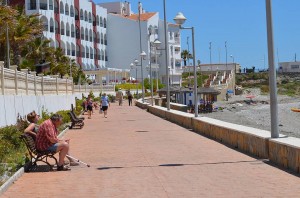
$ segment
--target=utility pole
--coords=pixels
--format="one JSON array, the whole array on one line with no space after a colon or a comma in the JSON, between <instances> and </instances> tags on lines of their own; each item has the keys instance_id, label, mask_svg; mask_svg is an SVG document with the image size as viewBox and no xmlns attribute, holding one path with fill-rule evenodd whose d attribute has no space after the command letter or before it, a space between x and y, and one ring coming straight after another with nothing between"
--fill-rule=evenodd
<instances>
[{"instance_id":1,"label":"utility pole","mask_svg":"<svg viewBox=\"0 0 300 198\"><path fill-rule=\"evenodd\" d=\"M225 41L225 45L226 57L226 73L227 71L227 41Z\"/></svg>"},{"instance_id":2,"label":"utility pole","mask_svg":"<svg viewBox=\"0 0 300 198\"><path fill-rule=\"evenodd\" d=\"M210 67L212 72L212 57L211 53L212 47L211 49L212 43L213 42L209 42L210 58Z\"/></svg>"}]
</instances>

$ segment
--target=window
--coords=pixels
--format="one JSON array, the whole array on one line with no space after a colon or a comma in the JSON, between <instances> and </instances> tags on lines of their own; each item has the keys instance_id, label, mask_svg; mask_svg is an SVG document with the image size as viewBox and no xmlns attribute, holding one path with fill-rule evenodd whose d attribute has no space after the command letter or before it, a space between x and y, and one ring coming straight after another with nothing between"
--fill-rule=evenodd
<instances>
[{"instance_id":1,"label":"window","mask_svg":"<svg viewBox=\"0 0 300 198\"><path fill-rule=\"evenodd\" d=\"M299 65L291 65L291 69L299 69Z\"/></svg>"},{"instance_id":2,"label":"window","mask_svg":"<svg viewBox=\"0 0 300 198\"><path fill-rule=\"evenodd\" d=\"M69 8L67 3L65 6L65 15L69 15Z\"/></svg>"},{"instance_id":3,"label":"window","mask_svg":"<svg viewBox=\"0 0 300 198\"><path fill-rule=\"evenodd\" d=\"M83 20L83 10L81 8L80 13L80 20Z\"/></svg>"},{"instance_id":4,"label":"window","mask_svg":"<svg viewBox=\"0 0 300 198\"><path fill-rule=\"evenodd\" d=\"M70 7L70 16L73 17L74 17L74 9L72 5Z\"/></svg>"},{"instance_id":5,"label":"window","mask_svg":"<svg viewBox=\"0 0 300 198\"><path fill-rule=\"evenodd\" d=\"M63 2L60 2L60 13L63 14L64 14L64 7Z\"/></svg>"}]
</instances>

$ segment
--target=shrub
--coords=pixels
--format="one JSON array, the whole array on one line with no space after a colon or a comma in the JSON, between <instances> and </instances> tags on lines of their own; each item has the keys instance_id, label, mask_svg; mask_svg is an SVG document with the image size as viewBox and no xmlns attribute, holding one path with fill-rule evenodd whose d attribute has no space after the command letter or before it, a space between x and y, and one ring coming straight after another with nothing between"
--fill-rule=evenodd
<instances>
[{"instance_id":1,"label":"shrub","mask_svg":"<svg viewBox=\"0 0 300 198\"><path fill-rule=\"evenodd\" d=\"M56 113L61 115L63 118L63 123L67 123L71 121L69 115L67 114L71 111L69 110L63 110L56 112Z\"/></svg>"},{"instance_id":2,"label":"shrub","mask_svg":"<svg viewBox=\"0 0 300 198\"><path fill-rule=\"evenodd\" d=\"M261 88L261 92L264 93L268 93L269 91L269 86L267 85L262 85Z\"/></svg>"}]
</instances>

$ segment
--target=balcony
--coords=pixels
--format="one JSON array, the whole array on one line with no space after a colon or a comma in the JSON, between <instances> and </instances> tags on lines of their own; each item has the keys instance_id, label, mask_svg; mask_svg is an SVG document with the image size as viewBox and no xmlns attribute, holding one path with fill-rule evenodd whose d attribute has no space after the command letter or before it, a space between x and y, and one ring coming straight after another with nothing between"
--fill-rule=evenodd
<instances>
[{"instance_id":1,"label":"balcony","mask_svg":"<svg viewBox=\"0 0 300 198\"><path fill-rule=\"evenodd\" d=\"M180 37L175 37L175 39L174 39L176 44L180 44Z\"/></svg>"}]
</instances>

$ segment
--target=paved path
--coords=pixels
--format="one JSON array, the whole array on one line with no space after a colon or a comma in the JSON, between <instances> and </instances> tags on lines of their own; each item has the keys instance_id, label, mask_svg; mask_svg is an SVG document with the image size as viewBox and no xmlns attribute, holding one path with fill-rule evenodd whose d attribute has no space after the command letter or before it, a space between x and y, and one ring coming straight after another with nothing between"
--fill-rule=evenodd
<instances>
[{"instance_id":1,"label":"paved path","mask_svg":"<svg viewBox=\"0 0 300 198\"><path fill-rule=\"evenodd\" d=\"M300 178L256 159L234 150L214 141L201 136L177 125L162 119L134 106L130 108L125 102L122 107L112 103L107 119L96 113L91 120L86 120L86 126L81 130L71 130L65 135L71 139L71 147L73 156L91 164L90 168L84 166L76 167L67 172L52 172L26 173L7 190L3 197L63 197L100 197L149 198L174 197L178 198L207 197L300 197Z\"/></svg>"}]
</instances>

